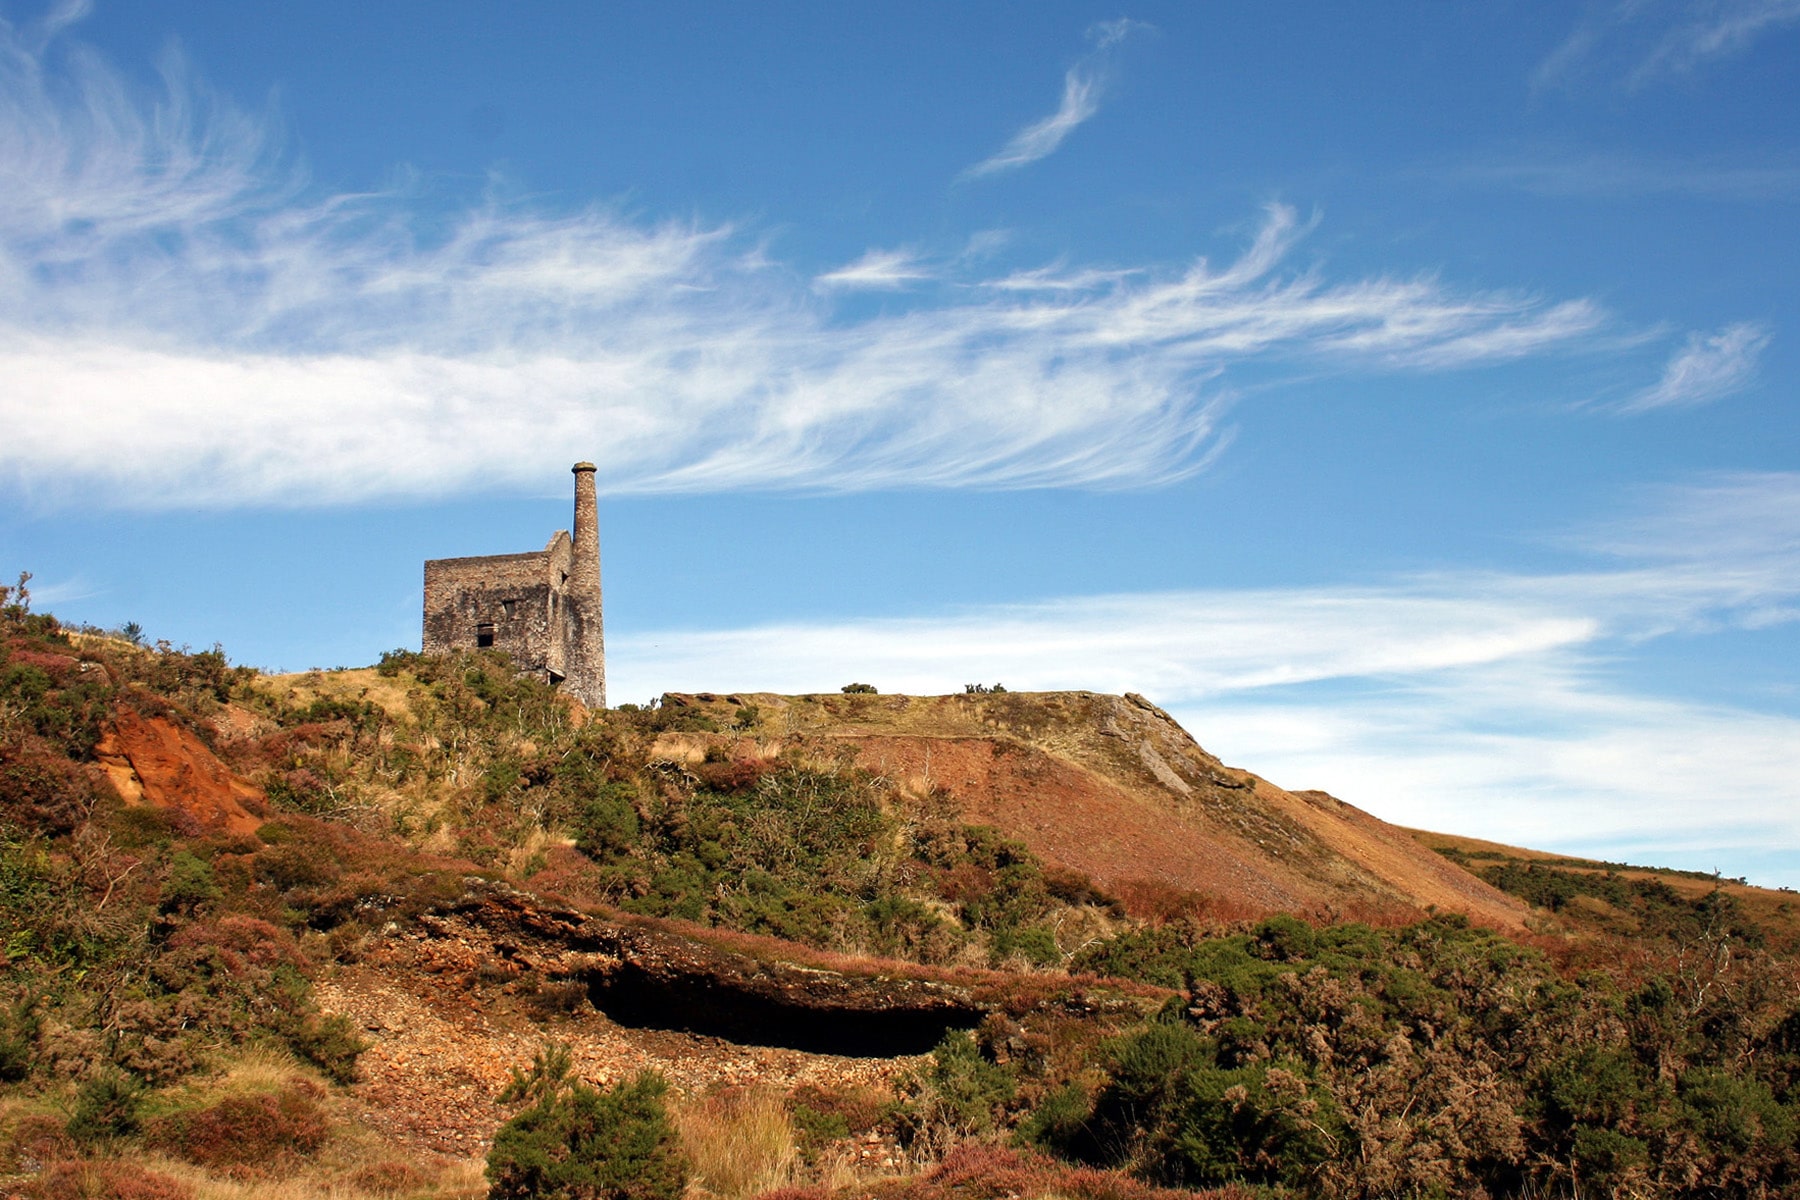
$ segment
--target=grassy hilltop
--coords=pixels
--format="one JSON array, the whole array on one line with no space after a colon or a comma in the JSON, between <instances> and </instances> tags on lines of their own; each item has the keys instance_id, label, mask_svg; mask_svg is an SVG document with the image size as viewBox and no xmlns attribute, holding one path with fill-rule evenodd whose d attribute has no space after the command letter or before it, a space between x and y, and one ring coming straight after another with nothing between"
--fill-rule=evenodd
<instances>
[{"instance_id":1,"label":"grassy hilltop","mask_svg":"<svg viewBox=\"0 0 1800 1200\"><path fill-rule=\"evenodd\" d=\"M668 695L657 706L586 713L491 657L388 655L372 669L268 677L203 653L64 628L12 595L0 600L0 1192L41 1197L477 1197L493 1144L495 1195L532 1194L519 1165L544 1146L584 1146L570 1119L615 1131L595 1194L817 1197L1151 1197L1166 1190L1323 1196L1800 1195L1800 990L1793 897L1711 878L1565 859L1388 826L1322 793L1291 793L1212 757L1147 701L1082 693L889 696Z\"/></svg>"}]
</instances>

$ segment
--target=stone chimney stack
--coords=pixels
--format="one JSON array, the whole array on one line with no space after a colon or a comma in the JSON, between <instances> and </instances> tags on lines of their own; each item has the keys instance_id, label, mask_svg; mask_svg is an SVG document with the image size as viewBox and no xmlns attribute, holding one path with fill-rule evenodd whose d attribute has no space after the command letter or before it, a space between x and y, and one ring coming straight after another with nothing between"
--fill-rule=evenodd
<instances>
[{"instance_id":1,"label":"stone chimney stack","mask_svg":"<svg viewBox=\"0 0 1800 1200\"><path fill-rule=\"evenodd\" d=\"M602 599L595 478L596 466L590 462L578 462L572 469L575 481L571 576L567 586L568 637L565 644L568 675L563 689L590 707L605 707L605 677Z\"/></svg>"},{"instance_id":2,"label":"stone chimney stack","mask_svg":"<svg viewBox=\"0 0 1800 1200\"><path fill-rule=\"evenodd\" d=\"M600 588L596 490L595 481L596 466L590 462L579 462L572 468L575 478L575 495L572 534L572 550L575 567L574 579L584 589L590 582L597 595Z\"/></svg>"}]
</instances>

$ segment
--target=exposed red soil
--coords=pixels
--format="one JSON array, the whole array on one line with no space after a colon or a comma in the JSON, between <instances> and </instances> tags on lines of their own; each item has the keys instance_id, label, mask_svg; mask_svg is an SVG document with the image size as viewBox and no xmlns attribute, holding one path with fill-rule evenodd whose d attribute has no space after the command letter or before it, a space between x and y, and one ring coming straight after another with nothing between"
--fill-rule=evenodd
<instances>
[{"instance_id":1,"label":"exposed red soil","mask_svg":"<svg viewBox=\"0 0 1800 1200\"><path fill-rule=\"evenodd\" d=\"M163 716L143 716L132 708L120 706L94 752L116 790L129 803L145 803L182 814L206 832L252 833L267 819L261 815L264 795L247 781L231 772L195 733Z\"/></svg>"},{"instance_id":2,"label":"exposed red soil","mask_svg":"<svg viewBox=\"0 0 1800 1200\"><path fill-rule=\"evenodd\" d=\"M860 766L937 790L955 799L964 820L994 826L1025 843L1044 860L1083 871L1107 888L1142 879L1213 894L1234 896L1263 911L1304 905L1307 895L1253 861L1261 856L1234 834L1207 838L1174 836L1168 807L1127 791L1077 765L1022 744L991 738L936 738L872 736L856 738Z\"/></svg>"}]
</instances>

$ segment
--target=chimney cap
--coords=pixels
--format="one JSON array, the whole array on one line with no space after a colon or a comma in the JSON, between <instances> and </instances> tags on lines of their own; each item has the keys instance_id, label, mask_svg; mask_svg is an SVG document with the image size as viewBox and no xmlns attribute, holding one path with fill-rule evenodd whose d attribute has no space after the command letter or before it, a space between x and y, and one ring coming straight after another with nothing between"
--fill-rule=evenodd
<instances>
[{"instance_id":1,"label":"chimney cap","mask_svg":"<svg viewBox=\"0 0 1800 1200\"><path fill-rule=\"evenodd\" d=\"M586 472L591 473L596 471L595 463L584 461L575 464L572 469L572 472L577 473Z\"/></svg>"}]
</instances>

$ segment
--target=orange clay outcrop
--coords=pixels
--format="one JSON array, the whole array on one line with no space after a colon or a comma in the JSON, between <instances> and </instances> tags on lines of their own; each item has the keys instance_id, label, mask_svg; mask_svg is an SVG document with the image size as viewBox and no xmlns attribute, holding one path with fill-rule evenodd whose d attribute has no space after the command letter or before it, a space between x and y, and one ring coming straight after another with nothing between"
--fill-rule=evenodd
<instances>
[{"instance_id":1,"label":"orange clay outcrop","mask_svg":"<svg viewBox=\"0 0 1800 1200\"><path fill-rule=\"evenodd\" d=\"M671 695L664 702L726 717L746 704L756 706L755 740L719 735L668 734L658 741L659 755L692 759L722 741L730 753L769 755L791 746L850 750L861 765L891 777L907 795L947 799L968 821L996 826L1049 862L1080 870L1139 908L1170 892L1200 893L1223 915L1253 917L1281 911L1364 919L1405 918L1428 908L1460 912L1485 925L1507 930L1523 929L1526 906L1422 845L1407 831L1319 791L1289 792L1251 774L1222 765L1166 713L1141 697L1062 692L980 694L934 697L881 696Z\"/></svg>"},{"instance_id":2,"label":"orange clay outcrop","mask_svg":"<svg viewBox=\"0 0 1800 1200\"><path fill-rule=\"evenodd\" d=\"M94 750L114 788L127 803L145 803L181 814L205 830L238 834L254 832L265 820L250 809L262 809L263 794L229 770L194 732L162 716L147 717L122 705Z\"/></svg>"}]
</instances>

